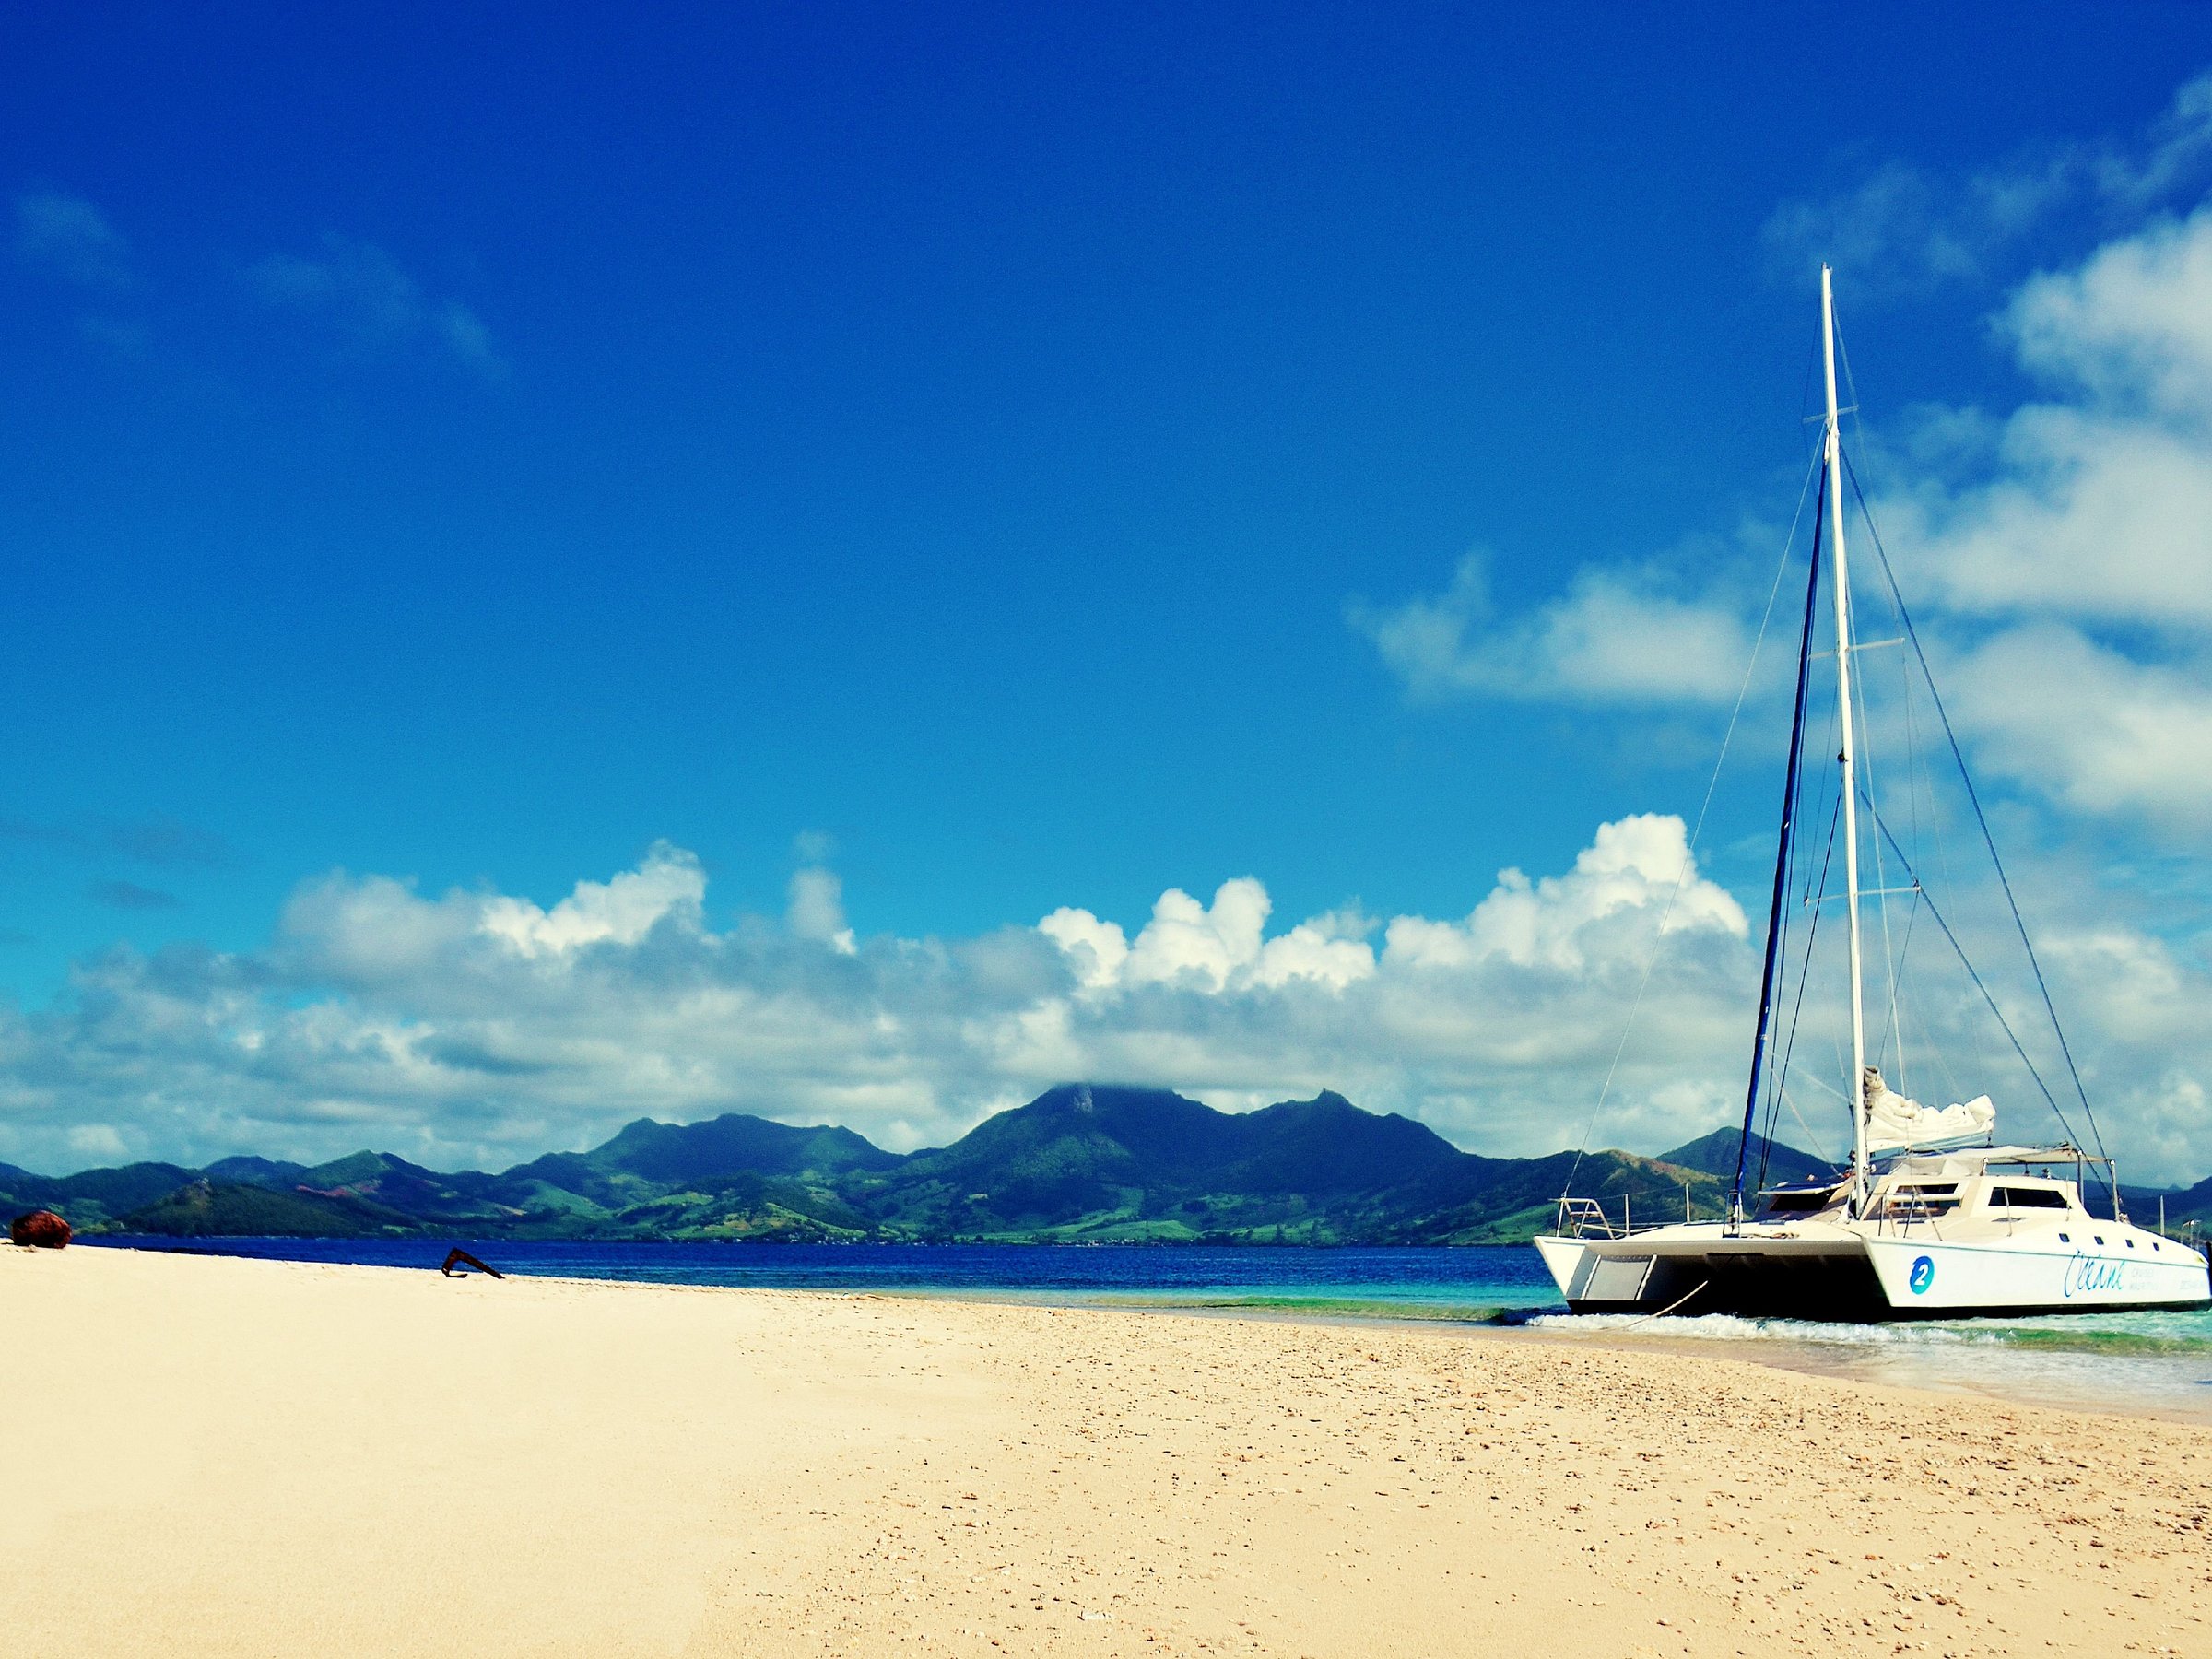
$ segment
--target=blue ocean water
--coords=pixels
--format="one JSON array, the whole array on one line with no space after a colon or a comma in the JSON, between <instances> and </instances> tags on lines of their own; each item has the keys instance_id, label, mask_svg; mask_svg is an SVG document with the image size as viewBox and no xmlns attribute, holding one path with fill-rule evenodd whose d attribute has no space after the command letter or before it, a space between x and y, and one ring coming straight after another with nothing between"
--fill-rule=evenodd
<instances>
[{"instance_id":1,"label":"blue ocean water","mask_svg":"<svg viewBox=\"0 0 2212 1659\"><path fill-rule=\"evenodd\" d=\"M905 1293L1034 1302L1492 1324L1564 1306L1535 1252L1527 1246L1461 1249L863 1245L836 1246L416 1240L174 1239L109 1235L84 1243L276 1259L435 1269L455 1241L504 1273L524 1276L853 1292Z\"/></svg>"},{"instance_id":2,"label":"blue ocean water","mask_svg":"<svg viewBox=\"0 0 2212 1659\"><path fill-rule=\"evenodd\" d=\"M1473 1329L1512 1324L1548 1339L1705 1353L1806 1371L2070 1406L2160 1416L2212 1424L2212 1312L2108 1314L1880 1325L1836 1325L1714 1316L1659 1320L1569 1316L1535 1251L1524 1246L1439 1249L890 1245L835 1246L457 1241L502 1272L517 1276L930 1296L1302 1319L1417 1322ZM84 1244L435 1270L454 1241L238 1239L205 1241L107 1236Z\"/></svg>"}]
</instances>

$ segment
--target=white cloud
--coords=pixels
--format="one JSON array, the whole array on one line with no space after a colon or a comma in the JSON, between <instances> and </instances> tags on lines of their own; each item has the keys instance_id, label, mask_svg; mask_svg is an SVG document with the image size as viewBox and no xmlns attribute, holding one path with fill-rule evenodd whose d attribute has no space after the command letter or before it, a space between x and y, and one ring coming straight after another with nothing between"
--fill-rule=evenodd
<instances>
[{"instance_id":1,"label":"white cloud","mask_svg":"<svg viewBox=\"0 0 2212 1659\"><path fill-rule=\"evenodd\" d=\"M1966 447L1964 465L1904 470L1877 506L1903 578L1933 597L1931 635L1947 645L1945 671L1954 707L1982 764L2065 813L2159 832L2201 830L2212 810L2212 206L2107 243L2074 268L2045 273L2026 283L1999 315L2004 335L2053 393L1996 420L1948 411L1940 418L1991 440Z\"/></svg>"},{"instance_id":2,"label":"white cloud","mask_svg":"<svg viewBox=\"0 0 2212 1659\"><path fill-rule=\"evenodd\" d=\"M579 882L571 894L547 912L524 900L498 896L484 902L480 924L483 931L503 940L525 957L571 952L584 946L608 942L632 947L665 919L697 929L706 882L696 856L665 841L656 843L638 869L618 875L606 883Z\"/></svg>"},{"instance_id":3,"label":"white cloud","mask_svg":"<svg viewBox=\"0 0 2212 1659\"><path fill-rule=\"evenodd\" d=\"M1371 925L1354 910L1312 917L1272 939L1263 936L1273 903L1261 881L1246 876L1222 883L1209 907L1181 889L1168 889L1156 902L1152 916L1132 945L1118 924L1102 921L1088 911L1063 907L1041 921L1038 930L1062 948L1082 989L1094 996L1143 985L1178 986L1215 993L1278 987L1299 980L1339 989L1375 972L1375 955L1362 937Z\"/></svg>"},{"instance_id":4,"label":"white cloud","mask_svg":"<svg viewBox=\"0 0 2212 1659\"><path fill-rule=\"evenodd\" d=\"M2025 366L2057 380L2077 382L2102 400L2124 407L2140 403L2201 428L2207 414L2207 389L2212 387L2212 312L2204 302L2212 292L2212 222L2202 208L2186 218L2157 221L2133 236L2104 245L2075 271L2041 273L2021 287L2007 308L2006 324Z\"/></svg>"},{"instance_id":5,"label":"white cloud","mask_svg":"<svg viewBox=\"0 0 2212 1659\"><path fill-rule=\"evenodd\" d=\"M1272 932L1269 896L1251 877L1223 882L1208 904L1171 889L1135 935L1082 910L962 940L822 934L823 913L710 928L698 861L665 843L611 879L582 881L556 904L474 890L429 898L392 878L335 875L303 886L266 949L237 956L180 947L147 958L123 947L79 966L69 995L41 1012L0 1010L0 1159L35 1168L76 1167L120 1154L200 1161L237 1150L319 1159L371 1144L435 1165L502 1166L554 1147L591 1145L641 1113L679 1122L737 1109L797 1122L841 1122L898 1147L948 1140L982 1117L1069 1077L1159 1084L1238 1107L1335 1087L1369 1108L1409 1112L1477 1150L1528 1155L1574 1145L1620 1049L1596 1143L1660 1149L1738 1112L1759 954L1741 908L1689 860L1680 819L1643 814L1602 826L1567 869L1532 877L1510 869L1456 918L1329 912ZM2202 1172L2184 1107L2212 1067L2212 1044L2195 1014L2212 992L2203 963L2117 914L2087 881L2039 894L2052 973L2094 1086L2111 1091L2107 1128L2131 1159L2158 1147L2167 1173ZM1971 999L1921 990L1915 1025L1959 1037ZM2041 1108L2023 1079L1995 1081L2006 1122L2035 1134ZM1833 1046L1808 1024L1800 1059Z\"/></svg>"},{"instance_id":6,"label":"white cloud","mask_svg":"<svg viewBox=\"0 0 2212 1659\"><path fill-rule=\"evenodd\" d=\"M1876 168L1856 184L1825 200L1791 202L1778 208L1762 229L1762 239L1782 274L1794 280L1824 260L1848 276L1853 295L1895 288L1917 289L1981 275L1985 241L2007 229L2003 219L1991 225L1971 188L1961 193L1918 167L1893 159ZM2025 204L2008 191L1995 200L2016 209Z\"/></svg>"},{"instance_id":7,"label":"white cloud","mask_svg":"<svg viewBox=\"0 0 2212 1659\"><path fill-rule=\"evenodd\" d=\"M2163 837L2212 824L2212 205L2180 218L2158 218L2021 285L1995 313L1995 329L2041 391L2007 413L1946 407L1915 411L1900 442L1856 449L1884 535L1977 765L2064 816ZM1584 569L1560 598L1512 616L1496 614L1478 561L1466 561L1445 594L1388 610L1356 609L1353 619L1417 695L1479 694L1626 709L1726 700L1741 682L1757 592L1680 598L1648 570ZM2114 161L2097 188L2117 197L2131 178L2161 179L2198 150L2179 117L2169 147L2126 168ZM1854 544L1865 628L1886 610L1874 564ZM2212 80L2191 84L2178 108L2212 112Z\"/></svg>"},{"instance_id":8,"label":"white cloud","mask_svg":"<svg viewBox=\"0 0 2212 1659\"><path fill-rule=\"evenodd\" d=\"M126 1142L112 1124L94 1123L74 1125L66 1133L66 1143L73 1153L88 1159L119 1160L127 1155Z\"/></svg>"},{"instance_id":9,"label":"white cloud","mask_svg":"<svg viewBox=\"0 0 2212 1659\"><path fill-rule=\"evenodd\" d=\"M250 286L271 306L311 320L326 328L348 353L369 359L409 351L426 351L450 359L489 379L504 375L505 366L483 321L458 300L431 295L384 250L373 244L328 234L315 257L278 253L258 262L246 272Z\"/></svg>"},{"instance_id":10,"label":"white cloud","mask_svg":"<svg viewBox=\"0 0 2212 1659\"><path fill-rule=\"evenodd\" d=\"M1571 873L1533 882L1519 868L1501 871L1495 889L1461 924L1403 916L1389 924L1384 961L1414 968L1460 967L1492 959L1524 966L1574 971L1587 966L1586 951L1596 925L1624 912L1663 917L1666 930L1712 928L1741 940L1748 930L1742 909L1727 891L1699 876L1687 846L1685 825L1676 817L1646 814L1601 826L1593 845L1580 853Z\"/></svg>"},{"instance_id":11,"label":"white cloud","mask_svg":"<svg viewBox=\"0 0 2212 1659\"><path fill-rule=\"evenodd\" d=\"M1567 594L1521 616L1500 618L1490 596L1486 565L1480 555L1463 558L1446 592L1388 608L1355 602L1348 617L1416 696L1427 698L1473 693L1543 700L1724 704L1736 696L1751 656L1751 636L1737 607L1723 599L1669 594L1650 571L1590 569L1579 575Z\"/></svg>"},{"instance_id":12,"label":"white cloud","mask_svg":"<svg viewBox=\"0 0 2212 1659\"><path fill-rule=\"evenodd\" d=\"M1130 950L1124 932L1118 924L1101 921L1088 910L1062 906L1039 923L1039 931L1056 944L1067 956L1078 982L1085 989L1104 990L1118 984Z\"/></svg>"},{"instance_id":13,"label":"white cloud","mask_svg":"<svg viewBox=\"0 0 2212 1659\"><path fill-rule=\"evenodd\" d=\"M846 922L841 880L832 870L817 865L797 869L790 879L787 925L799 937L825 942L843 955L855 953L855 936Z\"/></svg>"},{"instance_id":14,"label":"white cloud","mask_svg":"<svg viewBox=\"0 0 2212 1659\"><path fill-rule=\"evenodd\" d=\"M1870 167L1857 182L1827 197L1782 204L1763 227L1762 240L1781 276L1794 283L1825 261L1836 266L1854 301L1924 293L1946 284L1986 280L2025 246L2030 234L2062 218L2081 220L2107 234L2212 180L2212 75L2200 75L2183 85L2160 118L2131 138L2064 141L2033 146L1995 165L1941 172L1893 159Z\"/></svg>"},{"instance_id":15,"label":"white cloud","mask_svg":"<svg viewBox=\"0 0 2212 1659\"><path fill-rule=\"evenodd\" d=\"M2011 781L2075 814L2138 820L2194 834L2212 821L2212 683L2204 672L2136 661L2060 623L2038 623L2003 630L1955 662L1952 712L1972 737L1981 769Z\"/></svg>"},{"instance_id":16,"label":"white cloud","mask_svg":"<svg viewBox=\"0 0 2212 1659\"><path fill-rule=\"evenodd\" d=\"M1559 1135L1554 1107L1591 1089L1591 1067L1685 865L1678 820L1645 817L1606 827L1570 873L1531 883L1510 872L1464 922L1389 921L1381 957L1367 940L1377 925L1352 907L1270 932L1270 896L1249 876L1223 882L1208 903L1170 889L1131 941L1117 924L1076 909L969 940L855 938L827 868L803 869L783 926L751 919L718 933L704 922L705 877L694 856L665 843L611 879L582 881L556 904L467 889L428 898L398 879L335 874L301 886L266 950L237 957L182 947L145 958L122 947L79 967L71 994L49 1011L0 1016L0 1158L67 1160L71 1131L111 1125L142 1153L205 1159L238 1149L323 1157L370 1141L431 1162L497 1161L597 1139L641 1112L681 1120L732 1109L838 1122L906 1144L954 1135L981 1115L1072 1076L1154 1082L1242 1103L1335 1086L1492 1147L1548 1149ZM1666 943L1677 1017L1651 1045L1653 1086L1732 1061L1745 1001L1743 918L1724 893L1690 871ZM1455 951L1406 949L1408 927L1462 939ZM1661 1112L1656 1133L1703 1126Z\"/></svg>"},{"instance_id":17,"label":"white cloud","mask_svg":"<svg viewBox=\"0 0 2212 1659\"><path fill-rule=\"evenodd\" d=\"M1987 435L1985 453L1970 449L1963 475L1939 467L1902 477L1879 507L1890 537L1949 609L1979 616L2049 616L2196 633L2212 630L2212 559L2206 558L2206 525L2212 523L2212 207L2106 245L2076 270L2043 274L2024 285L2000 316L2024 367L2043 378L2058 395L2027 403L2001 420L1947 410L1938 419Z\"/></svg>"},{"instance_id":18,"label":"white cloud","mask_svg":"<svg viewBox=\"0 0 2212 1659\"><path fill-rule=\"evenodd\" d=\"M15 249L18 258L74 283L91 288L113 289L129 286L132 275L129 245L94 202L60 191L39 190L21 193L15 199Z\"/></svg>"}]
</instances>

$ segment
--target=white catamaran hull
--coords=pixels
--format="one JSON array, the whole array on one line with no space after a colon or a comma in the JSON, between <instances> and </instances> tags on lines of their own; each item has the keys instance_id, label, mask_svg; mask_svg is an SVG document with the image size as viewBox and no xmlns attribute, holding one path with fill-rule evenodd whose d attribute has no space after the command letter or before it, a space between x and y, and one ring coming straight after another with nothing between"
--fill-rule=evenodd
<instances>
[{"instance_id":1,"label":"white catamaran hull","mask_svg":"<svg viewBox=\"0 0 2212 1659\"><path fill-rule=\"evenodd\" d=\"M1855 653L1849 575L1831 272L1821 267L1825 518L1816 519L1742 1144L1727 1220L1630 1230L1627 1191L1618 1229L1597 1198L1562 1194L1558 1233L1535 1241L1568 1303L1576 1312L1706 1313L1847 1321L2206 1307L2212 1300L2212 1271L2197 1249L2125 1222L2116 1171L2096 1137L2093 1113L2051 1011L2097 1152L2074 1145L2073 1128L1977 971L1967 970L2067 1135L2062 1145L1997 1146L1990 1096L1928 1107L1885 1082L1879 1062L1893 1053L1902 1079L1905 1015L1900 1005L1900 961L1880 977L1891 1002L1878 1053L1869 1053L1866 1027ZM1801 907L1841 897L1848 954L1849 1068L1837 1093L1851 1112L1851 1156L1830 1175L1757 1191L1757 1215L1745 1216L1747 1158L1760 1101L1771 1114L1783 1100L1798 1010L1779 1047L1771 1018L1787 965L1791 894ZM1794 830L1806 801L1804 739L1818 600L1825 586L1832 606L1836 682L1836 814L1818 864L1800 865ZM1959 939L1914 874L1904 848L1876 817L1877 875L1887 850L1909 885L1876 892L1911 894L1956 949ZM1977 797L1973 807L2047 1010L2051 1000ZM2110 1183L2112 1220L2097 1217L2083 1197L2083 1182L2093 1168ZM1925 658L1892 580L1891 594L1904 635L1934 695ZM1812 959L1813 927L1805 925L1796 947L1800 1002ZM1829 893L1827 856L1841 846L1843 891ZM1959 743L1941 716L1954 756Z\"/></svg>"},{"instance_id":2,"label":"white catamaran hull","mask_svg":"<svg viewBox=\"0 0 2212 1659\"><path fill-rule=\"evenodd\" d=\"M1579 1312L1680 1313L1856 1321L2195 1308L2212 1304L2212 1270L2195 1249L2124 1223L2103 1222L2064 1241L2044 1230L2006 1241L1944 1241L1924 1226L1857 1229L1853 1224L1731 1229L1718 1223L1673 1226L1621 1238L1541 1237L1535 1243L1572 1311Z\"/></svg>"}]
</instances>

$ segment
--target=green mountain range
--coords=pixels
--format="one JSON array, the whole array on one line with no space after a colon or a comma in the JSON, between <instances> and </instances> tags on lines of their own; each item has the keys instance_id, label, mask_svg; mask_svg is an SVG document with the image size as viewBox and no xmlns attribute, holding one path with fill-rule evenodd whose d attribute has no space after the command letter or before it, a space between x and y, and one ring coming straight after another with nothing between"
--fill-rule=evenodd
<instances>
[{"instance_id":1,"label":"green mountain range","mask_svg":"<svg viewBox=\"0 0 2212 1659\"><path fill-rule=\"evenodd\" d=\"M1653 1159L1616 1150L1499 1159L1463 1152L1415 1120L1365 1112L1333 1092L1232 1115L1164 1090L1071 1084L991 1118L948 1147L896 1155L839 1126L795 1127L738 1113L682 1126L640 1119L592 1151L547 1155L500 1173L433 1171L390 1154L366 1151L316 1166L236 1156L198 1170L152 1162L49 1179L0 1163L0 1213L50 1206L83 1230L196 1236L445 1236L472 1238L830 1241L1178 1242L1440 1244L1519 1242L1549 1225L1571 1172L1574 1192L1640 1215L1720 1215L1736 1165L1737 1133L1723 1129ZM1764 1143L1768 1181L1805 1179L1829 1167L1781 1143ZM2169 1220L2212 1219L2212 1181L2167 1198ZM2138 1215L2158 1195L2127 1193Z\"/></svg>"}]
</instances>

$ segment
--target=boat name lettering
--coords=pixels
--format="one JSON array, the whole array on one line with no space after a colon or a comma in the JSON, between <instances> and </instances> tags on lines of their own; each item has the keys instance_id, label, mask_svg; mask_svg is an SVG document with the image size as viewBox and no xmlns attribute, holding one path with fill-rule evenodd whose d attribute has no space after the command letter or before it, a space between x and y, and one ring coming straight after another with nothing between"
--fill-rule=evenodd
<instances>
[{"instance_id":1,"label":"boat name lettering","mask_svg":"<svg viewBox=\"0 0 2212 1659\"><path fill-rule=\"evenodd\" d=\"M2120 1290L2123 1287L2124 1262L2103 1260L2077 1254L2068 1264L2062 1288L2064 1295L2069 1298L2081 1294Z\"/></svg>"}]
</instances>

